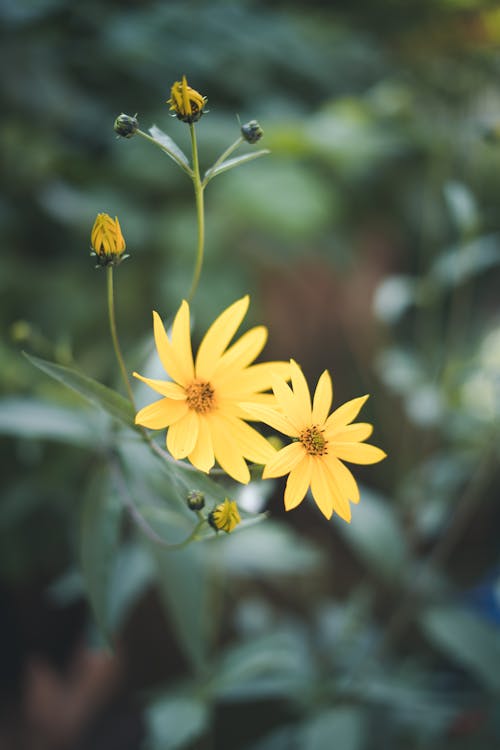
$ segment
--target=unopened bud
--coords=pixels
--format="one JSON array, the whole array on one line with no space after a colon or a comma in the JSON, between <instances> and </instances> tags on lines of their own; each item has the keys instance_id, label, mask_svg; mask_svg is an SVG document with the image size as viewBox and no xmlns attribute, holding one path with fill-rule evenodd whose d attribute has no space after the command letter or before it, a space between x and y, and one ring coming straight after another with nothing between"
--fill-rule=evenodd
<instances>
[{"instance_id":1,"label":"unopened bud","mask_svg":"<svg viewBox=\"0 0 500 750\"><path fill-rule=\"evenodd\" d=\"M114 125L114 129L117 134L122 137L127 138L131 138L137 131L139 126L139 122L136 115L132 117L123 113L116 118Z\"/></svg>"},{"instance_id":2,"label":"unopened bud","mask_svg":"<svg viewBox=\"0 0 500 750\"><path fill-rule=\"evenodd\" d=\"M190 510L194 511L198 511L202 509L205 505L205 500L204 495L201 491L195 490L191 490L187 495L186 501L188 506Z\"/></svg>"},{"instance_id":3,"label":"unopened bud","mask_svg":"<svg viewBox=\"0 0 500 750\"><path fill-rule=\"evenodd\" d=\"M251 120L241 126L241 132L243 137L248 143L253 144L257 143L261 139L263 135L263 130L259 124L257 120Z\"/></svg>"}]
</instances>

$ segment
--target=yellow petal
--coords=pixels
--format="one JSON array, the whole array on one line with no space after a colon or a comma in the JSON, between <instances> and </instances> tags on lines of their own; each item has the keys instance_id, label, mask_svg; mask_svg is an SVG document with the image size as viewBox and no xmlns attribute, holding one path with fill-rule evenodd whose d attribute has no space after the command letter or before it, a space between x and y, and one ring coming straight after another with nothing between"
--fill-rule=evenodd
<instances>
[{"instance_id":1,"label":"yellow petal","mask_svg":"<svg viewBox=\"0 0 500 750\"><path fill-rule=\"evenodd\" d=\"M197 379L210 380L218 364L219 360L239 327L248 309L249 299L248 295L233 304L220 314L208 330L201 343L197 354L195 367Z\"/></svg>"},{"instance_id":2,"label":"yellow petal","mask_svg":"<svg viewBox=\"0 0 500 750\"><path fill-rule=\"evenodd\" d=\"M207 474L213 466L215 461L214 452L211 433L208 419L204 415L199 415L198 420L199 429L197 442L193 450L188 456L189 460L195 467Z\"/></svg>"},{"instance_id":3,"label":"yellow petal","mask_svg":"<svg viewBox=\"0 0 500 750\"><path fill-rule=\"evenodd\" d=\"M299 465L306 456L303 446L298 442L294 442L278 451L270 461L266 465L263 472L263 478L265 479L278 477L290 472Z\"/></svg>"},{"instance_id":4,"label":"yellow petal","mask_svg":"<svg viewBox=\"0 0 500 750\"><path fill-rule=\"evenodd\" d=\"M134 371L133 376L145 383L157 392L170 399L177 400L186 400L186 395L184 389L179 385L171 381L167 381L147 378L135 372Z\"/></svg>"},{"instance_id":5,"label":"yellow petal","mask_svg":"<svg viewBox=\"0 0 500 750\"><path fill-rule=\"evenodd\" d=\"M345 426L334 431L328 430L330 429L325 430L325 438L333 443L336 442L361 442L369 438L373 431L373 427L371 424L359 422Z\"/></svg>"},{"instance_id":6,"label":"yellow petal","mask_svg":"<svg viewBox=\"0 0 500 750\"><path fill-rule=\"evenodd\" d=\"M319 457L311 461L311 491L314 499L319 509L327 519L330 519L333 512L334 501L333 499L336 489L325 466Z\"/></svg>"},{"instance_id":7,"label":"yellow petal","mask_svg":"<svg viewBox=\"0 0 500 750\"><path fill-rule=\"evenodd\" d=\"M311 479L312 460L309 456L305 455L302 460L291 472L287 480L284 497L284 501L285 509L288 511L298 506L304 498L310 485Z\"/></svg>"},{"instance_id":8,"label":"yellow petal","mask_svg":"<svg viewBox=\"0 0 500 750\"><path fill-rule=\"evenodd\" d=\"M324 457L324 461L330 472L336 479L339 489L341 495L355 504L359 503L360 497L359 489L356 481L350 470L339 460L330 454Z\"/></svg>"},{"instance_id":9,"label":"yellow petal","mask_svg":"<svg viewBox=\"0 0 500 750\"><path fill-rule=\"evenodd\" d=\"M188 409L187 405L185 401L175 401L167 398L163 398L145 407L138 412L135 419L136 424L152 429L162 429L169 426L181 418L187 413Z\"/></svg>"},{"instance_id":10,"label":"yellow petal","mask_svg":"<svg viewBox=\"0 0 500 750\"><path fill-rule=\"evenodd\" d=\"M345 426L353 421L356 417L369 396L365 395L351 400L336 409L328 418L325 424L329 434L333 434L333 431Z\"/></svg>"},{"instance_id":11,"label":"yellow petal","mask_svg":"<svg viewBox=\"0 0 500 750\"><path fill-rule=\"evenodd\" d=\"M226 380L231 378L234 372L239 372L248 366L260 353L264 347L267 339L267 329L262 326L251 329L247 332L222 355L210 379L217 382L217 384L226 382Z\"/></svg>"},{"instance_id":12,"label":"yellow petal","mask_svg":"<svg viewBox=\"0 0 500 750\"><path fill-rule=\"evenodd\" d=\"M272 380L274 376L287 380L290 378L290 366L288 362L283 362L278 361L261 363L249 367L240 372L233 373L229 381L225 380L224 387L228 396L232 398L244 400L249 400L250 395L262 391L270 390L272 385Z\"/></svg>"},{"instance_id":13,"label":"yellow petal","mask_svg":"<svg viewBox=\"0 0 500 750\"><path fill-rule=\"evenodd\" d=\"M258 403L246 402L239 405L243 411L247 414L247 419L260 421L291 437L297 437L298 433L296 429L287 418L277 411L267 406Z\"/></svg>"},{"instance_id":14,"label":"yellow petal","mask_svg":"<svg viewBox=\"0 0 500 750\"><path fill-rule=\"evenodd\" d=\"M333 390L330 374L325 370L320 377L314 395L312 413L312 421L314 425L322 426L328 417L332 403L333 395Z\"/></svg>"},{"instance_id":15,"label":"yellow petal","mask_svg":"<svg viewBox=\"0 0 500 750\"><path fill-rule=\"evenodd\" d=\"M312 421L312 411L310 394L307 382L301 369L295 361L291 359L291 377L295 402L295 413L292 420L299 419L302 426L301 429L306 426L311 425Z\"/></svg>"},{"instance_id":16,"label":"yellow petal","mask_svg":"<svg viewBox=\"0 0 500 750\"><path fill-rule=\"evenodd\" d=\"M215 458L225 472L235 480L244 484L248 483L250 476L248 468L243 457L236 444L228 432L226 423L216 414L211 414L208 418L212 436Z\"/></svg>"},{"instance_id":17,"label":"yellow petal","mask_svg":"<svg viewBox=\"0 0 500 750\"><path fill-rule=\"evenodd\" d=\"M276 450L259 432L242 420L231 416L224 415L219 418L226 423L226 429L231 438L237 445L238 449L245 458L253 462L260 464L265 464L272 459L276 452Z\"/></svg>"},{"instance_id":18,"label":"yellow petal","mask_svg":"<svg viewBox=\"0 0 500 750\"><path fill-rule=\"evenodd\" d=\"M159 357L165 370L170 376L174 380L184 386L185 386L193 379L193 375L189 371L189 363L183 362L174 349L169 340L160 317L157 312L153 312L154 330L154 334L155 342Z\"/></svg>"},{"instance_id":19,"label":"yellow petal","mask_svg":"<svg viewBox=\"0 0 500 750\"><path fill-rule=\"evenodd\" d=\"M185 416L170 427L167 434L167 449L175 459L180 459L184 458L193 451L198 437L199 429L199 419L197 413L189 409Z\"/></svg>"},{"instance_id":20,"label":"yellow petal","mask_svg":"<svg viewBox=\"0 0 500 750\"><path fill-rule=\"evenodd\" d=\"M175 317L172 327L171 340L172 348L179 363L181 363L184 371L184 380L189 381L194 380L194 366L191 343L190 316L189 306L187 302L183 301Z\"/></svg>"},{"instance_id":21,"label":"yellow petal","mask_svg":"<svg viewBox=\"0 0 500 750\"><path fill-rule=\"evenodd\" d=\"M273 377L273 390L279 410L292 425L294 429L294 432L297 436L306 426L311 424L311 414L304 411L303 404L298 397L296 397L292 390L282 378Z\"/></svg>"},{"instance_id":22,"label":"yellow petal","mask_svg":"<svg viewBox=\"0 0 500 750\"><path fill-rule=\"evenodd\" d=\"M379 448L365 443L343 443L333 442L330 447L331 447L332 454L341 460L363 465L376 463L386 458L386 453Z\"/></svg>"},{"instance_id":23,"label":"yellow petal","mask_svg":"<svg viewBox=\"0 0 500 750\"><path fill-rule=\"evenodd\" d=\"M340 517L347 522L350 523L351 519L351 510L347 494L343 490L343 485L340 479L341 476L338 467L334 467L332 463L327 461L323 461L323 466L328 478L331 487L334 510ZM339 465L344 468L342 464L339 461Z\"/></svg>"}]
</instances>

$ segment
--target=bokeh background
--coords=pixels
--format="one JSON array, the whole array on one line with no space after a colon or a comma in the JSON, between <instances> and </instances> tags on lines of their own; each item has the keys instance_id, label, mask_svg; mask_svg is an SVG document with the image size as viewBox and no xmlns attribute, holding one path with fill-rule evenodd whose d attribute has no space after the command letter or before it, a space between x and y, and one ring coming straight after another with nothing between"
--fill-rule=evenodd
<instances>
[{"instance_id":1,"label":"bokeh background","mask_svg":"<svg viewBox=\"0 0 500 750\"><path fill-rule=\"evenodd\" d=\"M500 12L498 4L471 0L352 0L348 3L242 2L4 0L0 1L2 90L0 426L2 491L0 507L1 664L1 747L44 750L101 748L289 750L425 748L479 750L500 746L500 522L498 453L500 388ZM202 166L206 168L239 134L238 120L259 119L270 155L216 178L207 189L207 259L195 303L195 338L224 307L248 291L252 299L250 319L270 327L266 358L297 358L312 385L325 367L333 373L336 403L370 392L363 416L375 425L374 439L390 456L381 464L356 471L363 493L350 527L337 518L327 523L310 501L285 515L280 484L254 484L238 498L247 510L269 509L270 520L236 534L191 546L180 554L153 550L123 511L113 488L100 480L107 449L105 417L31 365L22 351L80 369L109 386L120 386L108 335L104 275L89 258L89 234L97 211L119 216L131 257L118 270L116 301L122 345L130 370L140 369L151 346L151 309L171 316L190 286L196 234L191 182L170 160L142 139L116 139L112 124L119 113L137 114L144 131L154 122L188 150L188 129L168 114L169 86L183 74L208 98L208 113L197 126ZM157 529L168 532L169 497L159 482L144 500L155 504ZM145 458L138 475L153 470Z\"/></svg>"}]
</instances>

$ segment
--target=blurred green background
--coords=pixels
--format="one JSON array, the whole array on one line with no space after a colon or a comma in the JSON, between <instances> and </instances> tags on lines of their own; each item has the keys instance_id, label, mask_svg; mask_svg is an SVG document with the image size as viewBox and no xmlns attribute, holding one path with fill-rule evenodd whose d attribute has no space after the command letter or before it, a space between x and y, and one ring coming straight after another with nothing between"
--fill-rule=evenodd
<instances>
[{"instance_id":1,"label":"blurred green background","mask_svg":"<svg viewBox=\"0 0 500 750\"><path fill-rule=\"evenodd\" d=\"M245 750L321 750L335 744L342 750L417 748L480 750L500 746L500 523L498 453L500 389L500 51L499 4L468 0L352 0L348 3L298 2L72 2L68 0L0 1L3 90L2 119L0 415L2 494L0 506L0 583L2 591L2 730L5 747L70 748L241 748ZM270 155L216 178L207 189L207 257L194 306L196 339L223 308L246 292L252 296L250 319L270 327L266 358L296 358L312 385L325 367L333 374L336 404L370 392L363 417L375 424L374 443L388 451L386 462L355 472L363 487L350 527L335 518L328 524L309 501L285 515L281 487L253 485L238 498L250 510L269 508L271 521L173 554L152 550L120 509L112 488L101 477L110 427L104 416L32 366L21 351L78 368L109 386L120 386L107 329L104 273L89 258L89 236L96 212L118 215L131 257L117 270L116 303L122 346L130 370L140 370L151 347L151 309L169 317L189 290L197 231L191 183L173 162L140 138L117 139L112 129L116 115L137 113L143 130L156 123L188 151L188 128L167 113L170 85L182 75L208 98L208 111L197 127L201 166L206 169L239 134L238 120L259 119ZM26 675L42 663L68 694L79 685L74 658L102 645L95 617L115 645L105 695L88 699L68 731L59 730L27 704ZM159 527L168 529L168 502L144 457L134 481L149 471ZM91 612L81 603L90 585Z\"/></svg>"}]
</instances>

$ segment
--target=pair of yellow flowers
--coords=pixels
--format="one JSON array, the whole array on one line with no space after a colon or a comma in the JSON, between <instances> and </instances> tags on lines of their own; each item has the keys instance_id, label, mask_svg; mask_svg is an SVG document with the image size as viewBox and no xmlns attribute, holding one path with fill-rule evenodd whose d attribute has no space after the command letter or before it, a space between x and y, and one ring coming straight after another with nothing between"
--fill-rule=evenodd
<instances>
[{"instance_id":1,"label":"pair of yellow flowers","mask_svg":"<svg viewBox=\"0 0 500 750\"><path fill-rule=\"evenodd\" d=\"M245 296L222 312L206 332L194 359L191 342L189 305L185 300L176 314L169 337L158 314L153 312L155 343L162 365L171 380L156 380L133 374L161 395L161 399L141 409L136 416L136 423L153 430L167 429L166 448L176 460L187 458L197 469L208 473L216 461L231 478L246 484L251 477L246 461L264 465L263 479L288 475L284 497L285 509L290 510L301 503L309 488L316 503L327 519L334 511L346 521L351 519L350 502L359 502L359 490L353 475L343 462L372 465L387 455L380 449L364 442L371 434L372 426L365 423L353 423L368 396L353 399L330 413L333 396L330 374L325 370L319 379L312 401L305 377L295 361L254 363L266 343L268 330L262 326L254 327L230 345L248 309L249 297ZM277 451L248 421L261 421L292 439L291 443Z\"/></svg>"}]
</instances>

